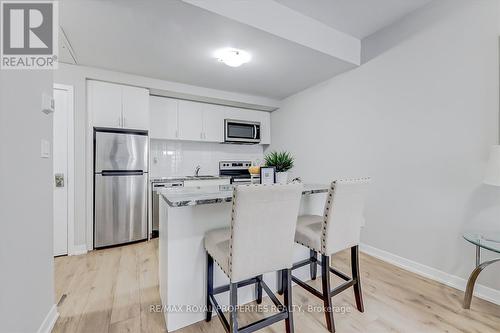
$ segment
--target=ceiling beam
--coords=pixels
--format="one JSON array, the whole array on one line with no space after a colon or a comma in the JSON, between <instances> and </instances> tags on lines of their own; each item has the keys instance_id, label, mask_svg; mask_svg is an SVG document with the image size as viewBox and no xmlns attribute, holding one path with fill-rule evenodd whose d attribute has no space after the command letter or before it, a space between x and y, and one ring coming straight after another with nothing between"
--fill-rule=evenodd
<instances>
[{"instance_id":1,"label":"ceiling beam","mask_svg":"<svg viewBox=\"0 0 500 333\"><path fill-rule=\"evenodd\" d=\"M356 65L360 65L361 52L361 41L354 37L334 29L322 23L291 9L272 0L240 0L236 1L232 0L182 0L185 2L198 7L215 13L256 28L339 59Z\"/></svg>"}]
</instances>

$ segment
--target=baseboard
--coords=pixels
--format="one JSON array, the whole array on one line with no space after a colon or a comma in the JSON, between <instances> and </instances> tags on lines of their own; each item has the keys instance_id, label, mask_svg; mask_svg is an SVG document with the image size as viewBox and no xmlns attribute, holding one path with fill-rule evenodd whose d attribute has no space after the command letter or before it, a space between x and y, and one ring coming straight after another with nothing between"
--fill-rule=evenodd
<instances>
[{"instance_id":1,"label":"baseboard","mask_svg":"<svg viewBox=\"0 0 500 333\"><path fill-rule=\"evenodd\" d=\"M42 324L38 330L37 333L51 333L52 330L59 316L59 314L57 310L57 305L54 304L45 318Z\"/></svg>"},{"instance_id":2,"label":"baseboard","mask_svg":"<svg viewBox=\"0 0 500 333\"><path fill-rule=\"evenodd\" d=\"M360 244L360 251L401 268L452 287L462 291L466 289L467 280L463 278L447 273L425 265L416 262L396 255L386 251L364 244ZM500 305L500 291L477 283L474 290L474 296L496 304Z\"/></svg>"},{"instance_id":3,"label":"baseboard","mask_svg":"<svg viewBox=\"0 0 500 333\"><path fill-rule=\"evenodd\" d=\"M81 244L83 245L77 245L73 246L73 248L69 251L68 255L77 255L86 254L87 252L87 248L86 244Z\"/></svg>"}]
</instances>

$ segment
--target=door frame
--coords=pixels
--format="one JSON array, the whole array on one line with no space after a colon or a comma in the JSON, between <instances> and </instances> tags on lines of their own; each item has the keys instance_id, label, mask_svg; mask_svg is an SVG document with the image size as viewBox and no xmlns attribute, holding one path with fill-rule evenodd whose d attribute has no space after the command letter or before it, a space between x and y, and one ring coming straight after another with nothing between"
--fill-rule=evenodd
<instances>
[{"instance_id":1,"label":"door frame","mask_svg":"<svg viewBox=\"0 0 500 333\"><path fill-rule=\"evenodd\" d=\"M80 249L75 246L74 236L75 204L75 179L74 175L75 171L74 161L75 157L74 136L74 126L75 128L74 119L75 119L74 114L75 107L74 106L74 86L55 83L53 85L53 89L62 90L67 92L69 101L68 106L67 124L68 128L68 136L67 167L68 171L66 184L68 196L67 201L68 206L67 227L67 249L68 255L75 255L83 253Z\"/></svg>"}]
</instances>

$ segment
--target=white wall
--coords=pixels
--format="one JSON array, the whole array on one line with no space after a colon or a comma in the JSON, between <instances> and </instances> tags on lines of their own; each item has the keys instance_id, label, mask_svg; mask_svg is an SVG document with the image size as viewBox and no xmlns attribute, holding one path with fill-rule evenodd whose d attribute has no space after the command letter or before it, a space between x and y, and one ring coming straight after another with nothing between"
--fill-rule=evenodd
<instances>
[{"instance_id":1,"label":"white wall","mask_svg":"<svg viewBox=\"0 0 500 333\"><path fill-rule=\"evenodd\" d=\"M2 229L0 235L0 332L19 333L33 333L38 331L49 312L54 309L53 264L53 207L52 158L40 159L41 139L52 141L52 116L47 116L41 112L42 91L52 96L52 71L18 70L0 70L0 224Z\"/></svg>"},{"instance_id":2,"label":"white wall","mask_svg":"<svg viewBox=\"0 0 500 333\"><path fill-rule=\"evenodd\" d=\"M263 145L239 145L199 142L161 140L153 139L150 144L150 178L157 177L184 176L193 174L197 165L201 166L199 175L218 175L219 171L219 161L224 161L245 160L255 162L263 162Z\"/></svg>"},{"instance_id":3,"label":"white wall","mask_svg":"<svg viewBox=\"0 0 500 333\"><path fill-rule=\"evenodd\" d=\"M481 184L490 145L497 144L499 125L498 9L496 0L463 1L459 0L444 0L434 2L370 39L386 46L385 51L373 50L378 56L356 69L286 99L281 109L272 113L272 149L289 149L297 158L293 176L300 176L307 182L328 182L337 177L372 176L373 182L367 208L367 224L361 239L366 244L458 277L466 278L474 266L474 248L460 237L464 229L500 229L500 189ZM480 282L500 290L499 267L490 267L480 278ZM398 40L395 35L406 37Z\"/></svg>"},{"instance_id":4,"label":"white wall","mask_svg":"<svg viewBox=\"0 0 500 333\"><path fill-rule=\"evenodd\" d=\"M212 89L155 79L123 73L88 67L63 64L59 64L59 69L54 72L54 83L70 85L74 87L75 111L75 216L75 246L90 245L85 235L90 232L89 226L92 220L92 192L86 190L92 188L92 180L90 176L92 168L91 160L92 152L87 135L91 132L87 124L86 93L86 79L94 79L138 86L152 89L156 92L160 91L169 92L177 96L198 96L206 99L230 101L250 105L258 105L266 107L275 108L279 106L281 102L268 98Z\"/></svg>"}]
</instances>

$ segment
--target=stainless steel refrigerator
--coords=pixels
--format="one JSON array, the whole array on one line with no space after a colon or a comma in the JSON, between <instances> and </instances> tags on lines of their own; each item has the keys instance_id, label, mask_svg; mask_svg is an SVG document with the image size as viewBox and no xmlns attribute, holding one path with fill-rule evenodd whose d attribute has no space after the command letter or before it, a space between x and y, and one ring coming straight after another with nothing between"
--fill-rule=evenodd
<instances>
[{"instance_id":1,"label":"stainless steel refrigerator","mask_svg":"<svg viewBox=\"0 0 500 333\"><path fill-rule=\"evenodd\" d=\"M104 247L121 244L147 239L148 230L147 207L148 167L148 139L147 132L141 131L131 131L115 129L96 128L94 132L94 248Z\"/></svg>"}]
</instances>

